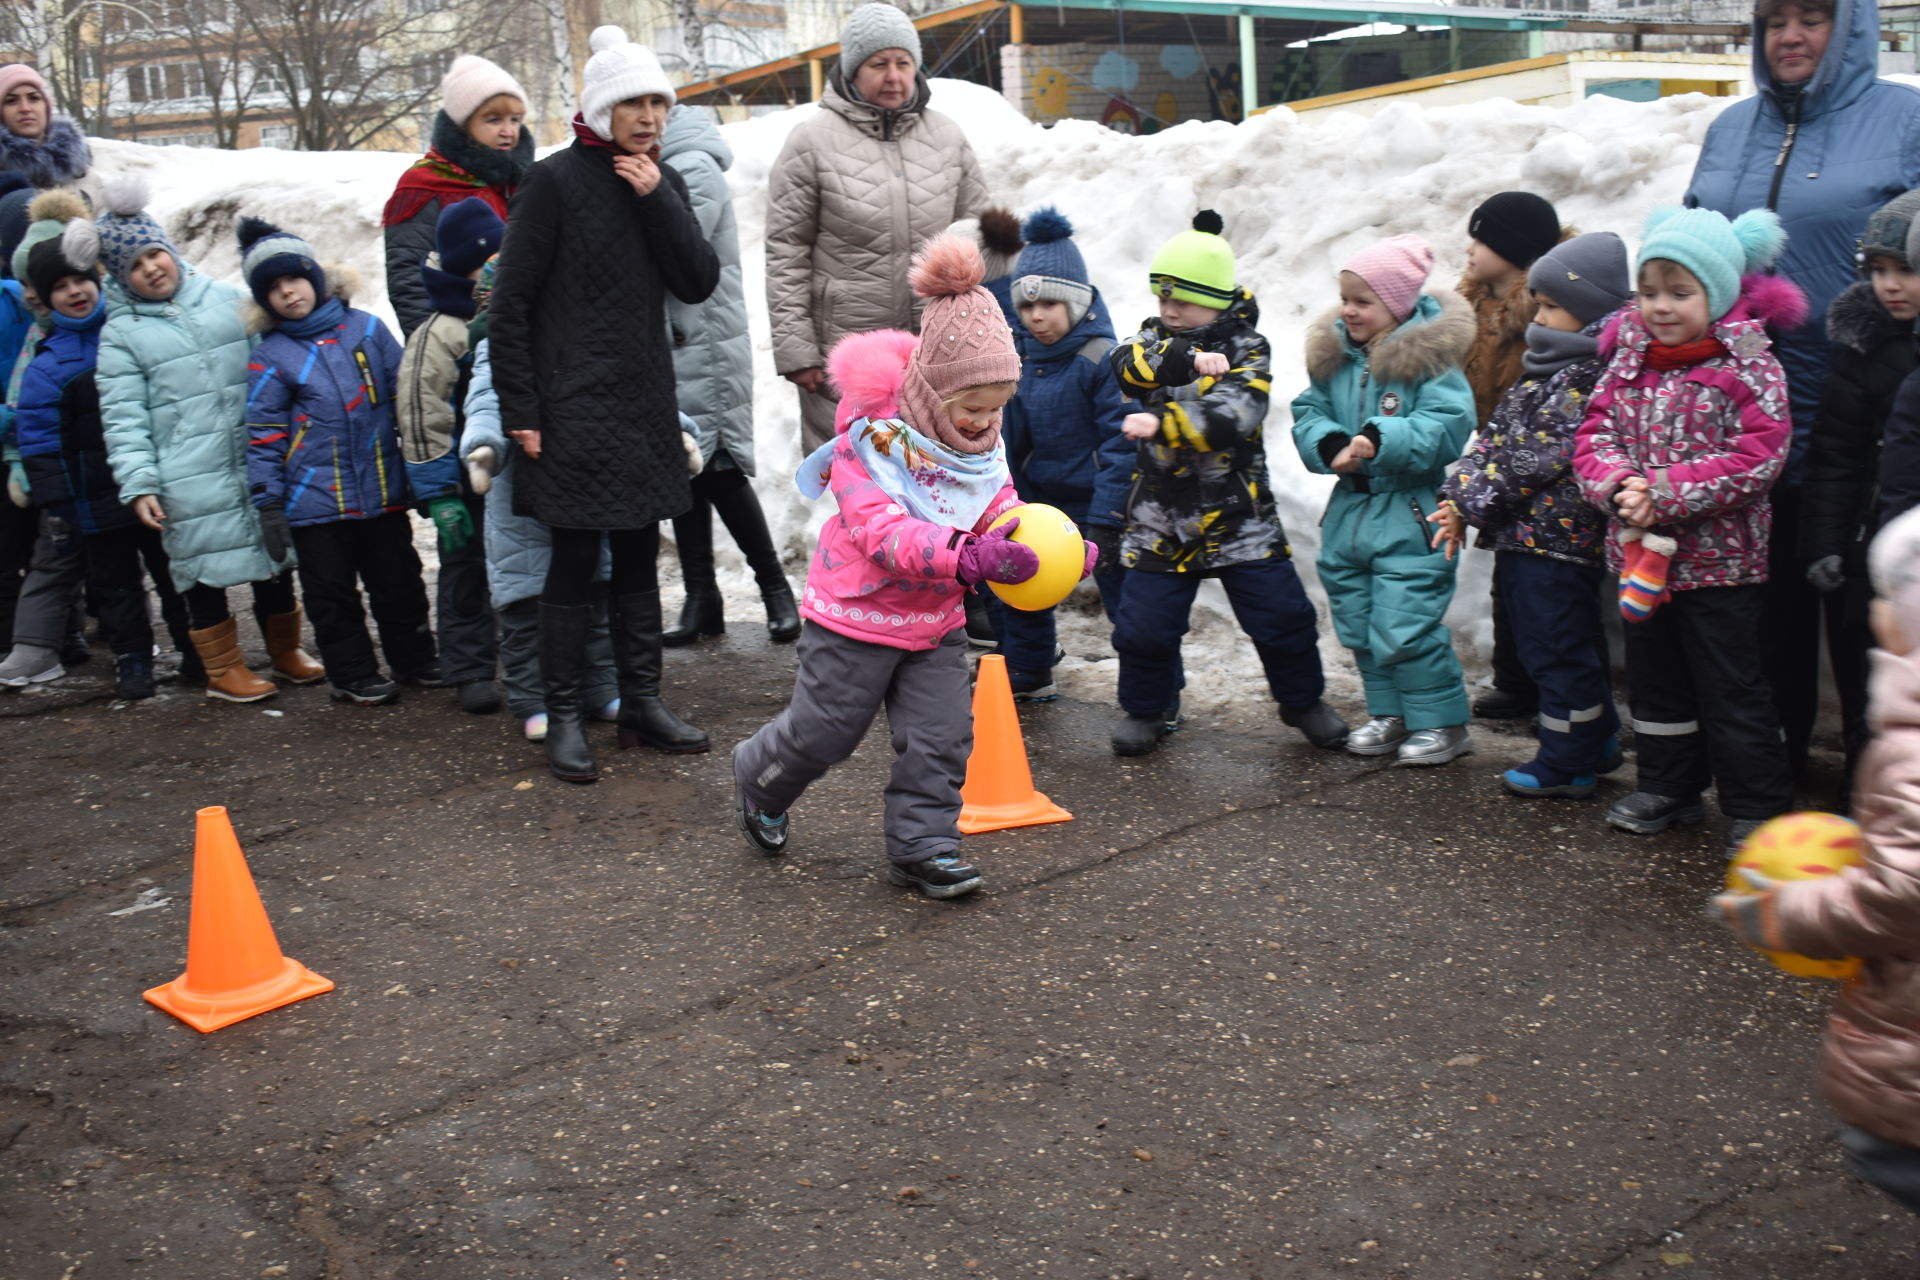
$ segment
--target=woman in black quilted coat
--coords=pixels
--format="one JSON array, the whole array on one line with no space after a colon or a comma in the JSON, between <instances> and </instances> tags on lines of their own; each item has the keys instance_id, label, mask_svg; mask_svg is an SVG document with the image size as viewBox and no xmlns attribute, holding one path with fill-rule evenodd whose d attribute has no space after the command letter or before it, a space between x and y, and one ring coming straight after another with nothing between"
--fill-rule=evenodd
<instances>
[{"instance_id":1,"label":"woman in black quilted coat","mask_svg":"<svg viewBox=\"0 0 1920 1280\"><path fill-rule=\"evenodd\" d=\"M719 280L719 260L692 217L681 178L658 163L659 143L675 93L651 50L629 43L617 26L594 31L573 145L535 165L514 198L491 305L490 359L503 422L525 454L516 467L515 510L552 528L552 558L541 601L540 647L549 723L545 743L550 769L564 781L592 782L598 774L582 720L582 686L593 580L605 545L612 551L611 618L621 697L620 743L679 753L707 751L708 736L676 716L661 699L661 608L656 576L658 522L686 511L691 503L688 473L698 460L682 443L665 319L666 293L687 303L705 300Z\"/></svg>"}]
</instances>

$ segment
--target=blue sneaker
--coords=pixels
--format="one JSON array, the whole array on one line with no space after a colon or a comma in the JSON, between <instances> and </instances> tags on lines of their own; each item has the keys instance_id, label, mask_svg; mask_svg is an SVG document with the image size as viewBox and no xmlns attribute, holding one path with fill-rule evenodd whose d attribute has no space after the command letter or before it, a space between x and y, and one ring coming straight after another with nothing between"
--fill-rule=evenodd
<instances>
[{"instance_id":1,"label":"blue sneaker","mask_svg":"<svg viewBox=\"0 0 1920 1280\"><path fill-rule=\"evenodd\" d=\"M1592 794L1596 785L1596 774L1573 775L1566 782L1552 783L1544 781L1540 773L1527 771L1534 766L1523 766L1505 771L1501 776L1502 784L1513 794L1534 798L1586 798Z\"/></svg>"}]
</instances>

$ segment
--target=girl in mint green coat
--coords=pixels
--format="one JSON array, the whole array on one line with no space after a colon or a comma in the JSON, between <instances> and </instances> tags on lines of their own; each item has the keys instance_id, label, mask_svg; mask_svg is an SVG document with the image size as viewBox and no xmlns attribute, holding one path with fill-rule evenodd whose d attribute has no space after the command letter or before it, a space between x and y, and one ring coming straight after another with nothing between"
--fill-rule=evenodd
<instances>
[{"instance_id":1,"label":"girl in mint green coat","mask_svg":"<svg viewBox=\"0 0 1920 1280\"><path fill-rule=\"evenodd\" d=\"M1455 588L1455 563L1433 545L1428 518L1438 507L1437 490L1450 464L1460 457L1475 423L1475 399L1460 366L1475 334L1472 316L1453 294L1442 300L1421 291L1432 266L1431 249L1415 236L1397 236L1361 253L1340 272L1342 306L1309 328L1306 355L1311 384L1292 404L1294 440L1309 470L1339 477L1323 521L1318 567L1338 637L1351 650L1363 678L1370 722L1348 736L1347 750L1364 755L1396 754L1399 764L1441 765L1473 750L1466 726L1469 710L1462 673L1443 619Z\"/></svg>"},{"instance_id":2,"label":"girl in mint green coat","mask_svg":"<svg viewBox=\"0 0 1920 1280\"><path fill-rule=\"evenodd\" d=\"M73 224L98 238L92 248L107 273L107 309L96 374L109 462L121 495L143 522L161 532L176 586L186 599L196 649L207 670L209 697L249 702L272 695L275 686L246 669L226 597L226 588L252 583L256 613L277 674L301 684L322 677L322 669L300 650L301 619L289 572L293 559L285 527L265 530L249 496L245 464L249 337L241 308L247 296L234 286L202 274L181 260L162 227L144 211L145 189L124 179L105 184L106 213L94 223Z\"/></svg>"}]
</instances>

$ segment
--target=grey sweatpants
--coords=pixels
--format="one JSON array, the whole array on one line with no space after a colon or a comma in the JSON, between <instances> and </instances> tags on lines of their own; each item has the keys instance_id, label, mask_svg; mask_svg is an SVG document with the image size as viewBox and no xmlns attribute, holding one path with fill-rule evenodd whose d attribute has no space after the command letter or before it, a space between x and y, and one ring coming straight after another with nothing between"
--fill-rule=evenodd
<instances>
[{"instance_id":1,"label":"grey sweatpants","mask_svg":"<svg viewBox=\"0 0 1920 1280\"><path fill-rule=\"evenodd\" d=\"M754 806L768 813L785 813L812 782L855 751L884 704L896 757L884 797L886 850L892 862L907 863L954 852L959 844L960 791L973 739L964 629L955 629L936 649L910 651L848 638L807 619L797 645L799 668L790 705L734 751L734 772L743 793Z\"/></svg>"},{"instance_id":2,"label":"grey sweatpants","mask_svg":"<svg viewBox=\"0 0 1920 1280\"><path fill-rule=\"evenodd\" d=\"M67 639L84 633L85 619L83 603L87 569L82 536L70 522L42 513L27 575L18 596L11 639L13 645L31 645L57 652L64 650Z\"/></svg>"}]
</instances>

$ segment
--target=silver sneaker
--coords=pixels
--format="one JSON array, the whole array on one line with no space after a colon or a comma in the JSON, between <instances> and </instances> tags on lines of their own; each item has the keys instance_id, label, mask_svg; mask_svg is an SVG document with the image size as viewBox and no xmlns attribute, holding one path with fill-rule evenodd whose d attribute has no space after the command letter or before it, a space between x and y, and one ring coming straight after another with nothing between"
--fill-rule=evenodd
<instances>
[{"instance_id":1,"label":"silver sneaker","mask_svg":"<svg viewBox=\"0 0 1920 1280\"><path fill-rule=\"evenodd\" d=\"M1401 742L1409 737L1403 718L1396 716L1374 716L1364 725L1348 734L1345 740L1345 749L1351 753L1367 756L1392 754Z\"/></svg>"},{"instance_id":2,"label":"silver sneaker","mask_svg":"<svg viewBox=\"0 0 1920 1280\"><path fill-rule=\"evenodd\" d=\"M58 651L30 644L15 645L4 661L0 661L0 687L23 687L29 684L48 682L62 678L65 673Z\"/></svg>"},{"instance_id":3,"label":"silver sneaker","mask_svg":"<svg viewBox=\"0 0 1920 1280\"><path fill-rule=\"evenodd\" d=\"M1474 753L1474 747L1468 728L1464 724L1414 732L1398 745L1396 765L1442 765L1462 756Z\"/></svg>"}]
</instances>

